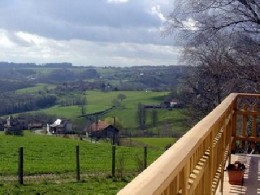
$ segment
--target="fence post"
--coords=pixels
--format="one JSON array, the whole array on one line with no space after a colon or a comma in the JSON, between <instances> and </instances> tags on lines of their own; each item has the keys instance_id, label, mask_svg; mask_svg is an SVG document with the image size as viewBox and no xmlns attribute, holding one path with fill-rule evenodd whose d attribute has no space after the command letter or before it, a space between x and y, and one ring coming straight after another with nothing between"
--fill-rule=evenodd
<instances>
[{"instance_id":1,"label":"fence post","mask_svg":"<svg viewBox=\"0 0 260 195\"><path fill-rule=\"evenodd\" d=\"M77 145L76 148L76 180L79 181L80 181L80 166L79 151L79 145Z\"/></svg>"},{"instance_id":2,"label":"fence post","mask_svg":"<svg viewBox=\"0 0 260 195\"><path fill-rule=\"evenodd\" d=\"M147 146L145 146L144 149L144 169L148 168L147 167Z\"/></svg>"},{"instance_id":3,"label":"fence post","mask_svg":"<svg viewBox=\"0 0 260 195\"><path fill-rule=\"evenodd\" d=\"M20 147L18 150L18 184L21 184L22 186L23 182L23 147Z\"/></svg>"},{"instance_id":4,"label":"fence post","mask_svg":"<svg viewBox=\"0 0 260 195\"><path fill-rule=\"evenodd\" d=\"M114 144L112 147L112 177L115 177L115 166L116 160L115 162L116 154L116 147Z\"/></svg>"}]
</instances>

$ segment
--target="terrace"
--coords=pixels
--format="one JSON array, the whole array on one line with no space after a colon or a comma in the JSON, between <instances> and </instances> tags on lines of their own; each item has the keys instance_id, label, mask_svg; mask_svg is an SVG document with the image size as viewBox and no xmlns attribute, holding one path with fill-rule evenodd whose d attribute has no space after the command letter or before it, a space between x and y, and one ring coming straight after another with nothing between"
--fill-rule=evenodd
<instances>
[{"instance_id":1,"label":"terrace","mask_svg":"<svg viewBox=\"0 0 260 195\"><path fill-rule=\"evenodd\" d=\"M260 94L230 94L224 101L189 131L159 158L144 171L141 173L130 183L117 194L121 195L140 194L144 195L159 194L170 195L181 194L185 195L191 194L260 194L259 184L260 172L260 156L252 154L257 150L257 143L260 142L259 131L259 121ZM236 160L245 163L246 167L243 186L228 184L226 165ZM252 153L247 155L248 151Z\"/></svg>"}]
</instances>

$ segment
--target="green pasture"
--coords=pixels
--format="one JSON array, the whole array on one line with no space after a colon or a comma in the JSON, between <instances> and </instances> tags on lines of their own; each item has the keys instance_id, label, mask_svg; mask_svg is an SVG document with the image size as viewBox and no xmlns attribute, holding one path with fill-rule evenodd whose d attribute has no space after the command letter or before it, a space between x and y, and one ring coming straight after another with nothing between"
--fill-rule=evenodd
<instances>
[{"instance_id":1,"label":"green pasture","mask_svg":"<svg viewBox=\"0 0 260 195\"><path fill-rule=\"evenodd\" d=\"M124 94L128 97L121 102L121 106L115 110L112 114L116 116L121 116L122 113L123 118L127 118L131 117L133 118L136 113L138 103L149 104L159 104L169 92L156 92L134 91L129 91L125 92L125 91L110 92L90 91L86 92L87 101L86 110L88 114L105 110L113 106L112 101L117 98L120 93ZM76 118L81 115L79 106L58 106L59 105L46 109L39 110L46 113L51 114L55 114L59 116L70 118Z\"/></svg>"},{"instance_id":2,"label":"green pasture","mask_svg":"<svg viewBox=\"0 0 260 195\"><path fill-rule=\"evenodd\" d=\"M0 185L0 194L6 194L10 195L14 194L25 195L31 195L44 194L59 195L63 194L64 195L91 195L95 194L102 195L114 195L122 188L126 185L127 181L113 181L113 179L109 178L100 178L94 177L92 178L88 178L88 180L82 182L60 183L61 184L53 183L40 184L20 185L12 185L6 184Z\"/></svg>"},{"instance_id":3,"label":"green pasture","mask_svg":"<svg viewBox=\"0 0 260 195\"><path fill-rule=\"evenodd\" d=\"M86 96L87 100L86 111L87 114L103 111L113 106L112 101L120 94L126 95L126 99L122 101L120 106L112 110L104 115L99 115L100 119L104 119L107 117L115 117L119 118L122 122L124 127L130 130L134 130L138 129L137 118L137 108L139 103L146 104L157 105L161 103L168 94L168 92L156 92L134 91L115 91L111 92L91 91L86 91ZM175 109L171 110L163 109L157 109L158 117L157 127L152 127L152 109L146 109L146 120L147 130L154 132L165 131L165 127L167 126L167 131L176 132L183 132L187 130L184 124L185 116L182 109ZM57 105L52 107L35 111L33 112L43 112L48 114L55 115L59 118L65 118L70 119L74 122L84 123L84 119L80 118L81 114L81 110L79 106L63 106ZM37 88L43 87L42 85L38 85ZM32 88L31 90L36 90L36 88Z\"/></svg>"},{"instance_id":4,"label":"green pasture","mask_svg":"<svg viewBox=\"0 0 260 195\"><path fill-rule=\"evenodd\" d=\"M138 173L138 167L140 167L140 159L143 160L143 147L129 147L117 146L116 151L116 176L119 169L123 170L124 175L124 179L110 177L111 171L111 144L104 142L92 143L88 140L84 140L36 134L25 130L24 136L16 136L6 135L2 132L0 136L0 194L89 194L114 194L118 191ZM164 152L164 144L172 143L173 139L157 138L159 139L139 138L134 139L148 146L148 165L156 159ZM25 185L17 185L16 175L17 171L18 148L22 146L24 149L24 176L41 177L41 180L30 182L25 177ZM77 144L80 148L80 159L81 179L80 183L75 181L75 152L75 147ZM50 174L61 175L62 181L49 180L48 178L44 179L45 174ZM16 178L11 182L5 182L4 178L11 178ZM123 169L118 162L123 159ZM71 175L71 179L66 179L67 174Z\"/></svg>"},{"instance_id":5,"label":"green pasture","mask_svg":"<svg viewBox=\"0 0 260 195\"><path fill-rule=\"evenodd\" d=\"M113 99L117 99L117 95L120 94L125 94L127 98L126 99L122 101L122 105L126 107L124 108L129 108L134 107L138 105L138 103L149 104L157 104L161 102L168 93L169 92L155 92L135 91L116 91L110 92L90 91L86 91L88 103L89 105L94 104L98 104L106 106L108 105L111 106L112 104Z\"/></svg>"},{"instance_id":6,"label":"green pasture","mask_svg":"<svg viewBox=\"0 0 260 195\"><path fill-rule=\"evenodd\" d=\"M148 147L154 147L163 149L168 146L174 144L176 140L175 138L132 138L131 137L132 141L140 143L147 146Z\"/></svg>"},{"instance_id":7,"label":"green pasture","mask_svg":"<svg viewBox=\"0 0 260 195\"><path fill-rule=\"evenodd\" d=\"M55 87L55 85L46 84L42 83L38 83L33 87L25 88L17 90L16 91L17 94L29 94L38 93L38 92L46 89L51 90L49 89L54 89Z\"/></svg>"},{"instance_id":8,"label":"green pasture","mask_svg":"<svg viewBox=\"0 0 260 195\"><path fill-rule=\"evenodd\" d=\"M24 149L24 166L25 174L29 175L32 174L55 173L62 173L73 172L75 169L75 146L79 145L80 149L81 171L86 172L95 173L99 172L110 173L111 167L111 145L108 143L92 143L88 140L71 139L45 135L40 135L25 131L24 136L13 136L0 134L0 141L1 145L0 150L0 171L1 175L14 175L17 171L17 162L18 148L22 146ZM125 169L128 171L135 171L137 167L135 159L139 156L143 156L143 148L129 147L117 147L116 151L118 158L124 158L125 164ZM149 163L153 162L163 151L163 148L161 150L150 148L148 158Z\"/></svg>"}]
</instances>

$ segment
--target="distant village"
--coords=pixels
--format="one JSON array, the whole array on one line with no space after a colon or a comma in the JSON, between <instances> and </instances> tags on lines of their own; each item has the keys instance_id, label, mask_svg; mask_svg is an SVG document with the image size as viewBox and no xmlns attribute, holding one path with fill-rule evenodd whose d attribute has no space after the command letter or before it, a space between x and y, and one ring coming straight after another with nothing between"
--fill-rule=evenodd
<instances>
[{"instance_id":1,"label":"distant village","mask_svg":"<svg viewBox=\"0 0 260 195\"><path fill-rule=\"evenodd\" d=\"M55 120L52 124L46 124L46 125L39 121L31 121L29 122L23 119L19 118L15 118L11 116L10 116L5 120L1 119L0 122L0 131L4 131L6 134L15 135L22 135L24 130L38 131L39 133L48 134L46 135L68 134L72 134L73 132L73 124L69 121L71 120L63 119L59 119ZM85 128L84 127L83 133L88 137L90 137L96 140L103 139L110 139L114 142L112 143L117 143L118 141L119 134L119 130L115 127L113 125L109 124L104 121L99 120L89 125Z\"/></svg>"},{"instance_id":2,"label":"distant village","mask_svg":"<svg viewBox=\"0 0 260 195\"><path fill-rule=\"evenodd\" d=\"M75 131L73 129L73 125L71 121L67 119L61 119L57 118L56 120L51 123L45 123L39 120L30 120L17 117L17 118L10 115L7 119L0 119L0 131L4 131L5 134L14 135L23 135L23 130L28 130L37 132L43 134L52 135L56 135L75 134ZM119 144L119 134L120 130L112 124L108 124L107 122L100 120L96 120L85 127L81 130L81 134L88 138L96 140L103 139L110 139L112 144ZM179 108L183 106L179 100L175 99L164 100L160 105L144 105L144 109L168 109L170 110L174 108Z\"/></svg>"}]
</instances>

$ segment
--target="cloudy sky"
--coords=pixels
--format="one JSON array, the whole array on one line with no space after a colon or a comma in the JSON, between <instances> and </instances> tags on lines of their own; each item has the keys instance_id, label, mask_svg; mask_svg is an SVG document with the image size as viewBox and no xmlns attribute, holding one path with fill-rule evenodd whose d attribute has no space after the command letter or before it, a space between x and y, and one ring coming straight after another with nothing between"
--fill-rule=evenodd
<instances>
[{"instance_id":1,"label":"cloudy sky","mask_svg":"<svg viewBox=\"0 0 260 195\"><path fill-rule=\"evenodd\" d=\"M162 30L167 16L170 12L172 7L172 0L0 0L0 61L17 62L33 62L37 63L56 62L71 62L75 65L118 66L149 65L174 65L178 63L177 60L179 49L174 43L174 37L162 37Z\"/></svg>"}]
</instances>

